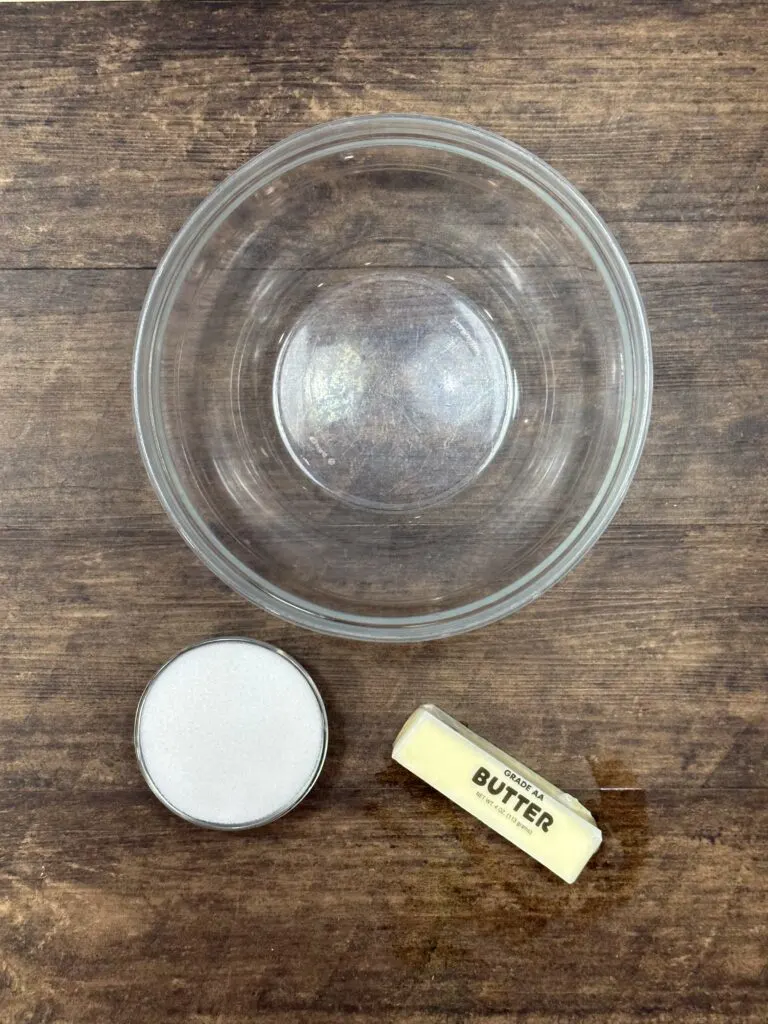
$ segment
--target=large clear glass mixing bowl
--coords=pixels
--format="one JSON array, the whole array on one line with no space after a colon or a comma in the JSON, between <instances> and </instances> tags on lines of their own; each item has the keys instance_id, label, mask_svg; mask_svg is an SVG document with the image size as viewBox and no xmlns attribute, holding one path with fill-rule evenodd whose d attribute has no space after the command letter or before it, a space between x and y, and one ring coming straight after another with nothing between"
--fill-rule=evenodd
<instances>
[{"instance_id":1,"label":"large clear glass mixing bowl","mask_svg":"<svg viewBox=\"0 0 768 1024\"><path fill-rule=\"evenodd\" d=\"M143 310L135 353L134 402L140 445L149 475L174 524L201 559L231 587L258 605L300 625L353 638L408 641L444 636L482 625L523 606L563 576L587 552L616 512L639 459L650 413L651 355L646 321L631 271L607 228L582 196L544 162L498 136L451 121L415 116L372 116L332 122L292 136L241 167L205 200L176 237L154 276Z\"/></svg>"}]
</instances>

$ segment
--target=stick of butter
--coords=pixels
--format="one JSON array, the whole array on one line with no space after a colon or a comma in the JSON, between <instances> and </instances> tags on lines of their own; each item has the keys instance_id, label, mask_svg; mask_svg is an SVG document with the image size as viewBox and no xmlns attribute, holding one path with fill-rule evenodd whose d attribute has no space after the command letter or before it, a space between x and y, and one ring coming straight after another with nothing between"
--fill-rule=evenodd
<instances>
[{"instance_id":1,"label":"stick of butter","mask_svg":"<svg viewBox=\"0 0 768 1024\"><path fill-rule=\"evenodd\" d=\"M396 738L392 753L393 759L569 883L573 883L602 842L602 835L589 811L573 797L563 792L519 762L468 729L435 706L427 704L421 706L411 715Z\"/></svg>"}]
</instances>

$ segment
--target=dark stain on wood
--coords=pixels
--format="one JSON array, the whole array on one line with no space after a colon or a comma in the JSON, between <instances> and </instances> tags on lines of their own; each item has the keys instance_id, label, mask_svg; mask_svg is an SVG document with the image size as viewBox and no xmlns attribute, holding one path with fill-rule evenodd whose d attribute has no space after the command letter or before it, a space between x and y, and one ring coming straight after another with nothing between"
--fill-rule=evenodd
<instances>
[{"instance_id":1,"label":"dark stain on wood","mask_svg":"<svg viewBox=\"0 0 768 1024\"><path fill-rule=\"evenodd\" d=\"M764 1020L766 997L766 435L768 20L761 2L411 0L299 2L4 4L0 21L0 426L0 1019L11 1024L247 1024L499 1024L756 1022ZM654 417L643 461L620 515L586 561L561 585L513 618L475 634L429 645L381 648L313 636L245 605L198 564L168 524L144 476L133 437L128 379L137 314L152 271L174 232L210 189L244 160L294 130L336 116L381 110L424 111L478 123L532 148L575 182L605 216L633 263L652 323L656 366ZM143 786L132 756L131 721L143 685L170 654L198 639L220 633L255 635L283 647L309 667L327 697L332 733L327 768L312 795L289 817L251 835L205 833L171 817ZM431 698L574 793L596 813L606 840L576 886L566 886L389 761L392 738L413 706Z\"/></svg>"}]
</instances>

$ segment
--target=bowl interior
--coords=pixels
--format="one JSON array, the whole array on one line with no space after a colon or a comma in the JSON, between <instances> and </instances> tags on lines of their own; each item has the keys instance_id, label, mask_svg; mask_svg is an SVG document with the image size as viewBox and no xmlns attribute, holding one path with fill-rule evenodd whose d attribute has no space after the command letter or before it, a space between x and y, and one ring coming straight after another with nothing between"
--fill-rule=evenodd
<instances>
[{"instance_id":1,"label":"bowl interior","mask_svg":"<svg viewBox=\"0 0 768 1024\"><path fill-rule=\"evenodd\" d=\"M205 560L244 595L298 621L355 634L387 621L395 627L460 619L465 609L529 600L548 565L558 575L591 530L596 537L606 505L618 501L634 464L626 451L646 413L647 338L638 337L622 291L633 287L616 269L609 236L594 235L586 203L557 194L563 180L541 180L542 165L499 139L500 154L433 135L358 128L249 164L209 201L175 243L150 294L137 348L137 411L144 449L154 481L177 523Z\"/></svg>"}]
</instances>

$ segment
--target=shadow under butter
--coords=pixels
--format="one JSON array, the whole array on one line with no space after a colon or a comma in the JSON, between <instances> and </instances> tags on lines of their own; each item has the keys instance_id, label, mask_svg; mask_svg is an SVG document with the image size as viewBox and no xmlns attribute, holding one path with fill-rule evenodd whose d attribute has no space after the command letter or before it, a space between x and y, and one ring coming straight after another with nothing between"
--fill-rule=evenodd
<instances>
[{"instance_id":1,"label":"shadow under butter","mask_svg":"<svg viewBox=\"0 0 768 1024\"><path fill-rule=\"evenodd\" d=\"M603 843L575 884L569 886L503 838L394 762L376 777L383 789L382 799L368 806L398 842L414 843L413 824L415 815L429 823L423 830L424 858L415 859L412 876L407 881L406 918L392 931L394 955L413 970L439 973L472 960L475 949L483 948L487 957L494 946L504 956L535 940L553 919L572 920L577 928L584 919L604 915L631 897L639 870L647 855L649 832L646 797L633 775L619 759L592 759L589 763L600 791L598 799L586 801L603 833Z\"/></svg>"}]
</instances>

